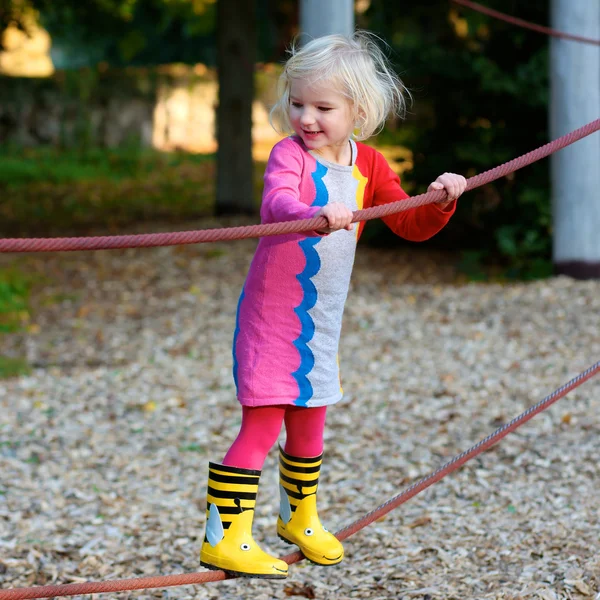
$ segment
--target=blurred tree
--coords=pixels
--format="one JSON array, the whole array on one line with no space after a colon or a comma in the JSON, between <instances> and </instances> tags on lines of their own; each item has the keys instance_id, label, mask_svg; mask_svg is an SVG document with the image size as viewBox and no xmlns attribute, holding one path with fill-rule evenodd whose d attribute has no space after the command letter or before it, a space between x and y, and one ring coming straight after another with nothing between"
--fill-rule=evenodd
<instances>
[{"instance_id":1,"label":"blurred tree","mask_svg":"<svg viewBox=\"0 0 600 600\"><path fill-rule=\"evenodd\" d=\"M219 0L217 8L217 60L219 88L219 101L217 111L217 181L216 214L252 214L256 212L253 194L252 131L252 105L254 93L254 67L256 59L256 3L252 0Z\"/></svg>"}]
</instances>

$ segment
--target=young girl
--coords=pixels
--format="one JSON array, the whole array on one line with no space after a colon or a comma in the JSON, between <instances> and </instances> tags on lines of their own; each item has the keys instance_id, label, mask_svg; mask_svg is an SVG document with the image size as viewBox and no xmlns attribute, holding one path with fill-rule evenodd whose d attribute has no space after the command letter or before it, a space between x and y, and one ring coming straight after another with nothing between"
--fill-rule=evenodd
<instances>
[{"instance_id":1,"label":"young girl","mask_svg":"<svg viewBox=\"0 0 600 600\"><path fill-rule=\"evenodd\" d=\"M261 212L262 222L269 223L324 216L329 224L323 231L260 238L239 302L233 344L234 377L242 410L241 431L221 463L209 463L206 532L200 555L202 566L251 577L282 578L287 576L288 564L262 551L253 539L251 531L259 479L266 455L276 442L283 422L286 430L285 448L280 448L280 508L276 532L286 542L297 545L306 558L322 566L340 563L344 554L342 544L322 526L317 513L316 495L322 456L326 408L342 399L337 352L342 319L357 242L365 223L352 226L352 211L407 198L398 178L379 152L354 140L367 139L382 127L389 113L402 113L404 88L373 38L362 31L348 37L333 35L315 39L298 50L293 48L280 79L280 97L271 114L279 132L295 133L274 146L267 165ZM412 241L426 240L443 228L454 213L456 201L467 185L463 176L445 173L429 186L429 191L446 189L448 202L424 206L383 218L395 234Z\"/></svg>"}]
</instances>

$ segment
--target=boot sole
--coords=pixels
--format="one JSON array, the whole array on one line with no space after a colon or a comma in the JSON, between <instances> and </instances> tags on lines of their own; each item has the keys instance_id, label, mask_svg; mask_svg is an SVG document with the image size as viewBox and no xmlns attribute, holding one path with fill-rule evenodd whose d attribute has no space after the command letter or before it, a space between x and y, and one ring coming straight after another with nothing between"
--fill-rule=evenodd
<instances>
[{"instance_id":1,"label":"boot sole","mask_svg":"<svg viewBox=\"0 0 600 600\"><path fill-rule=\"evenodd\" d=\"M272 579L284 579L288 577L287 573L277 574L257 574L245 572L235 571L223 568L200 561L200 565L210 570L223 571L228 574L237 577L251 578Z\"/></svg>"},{"instance_id":2,"label":"boot sole","mask_svg":"<svg viewBox=\"0 0 600 600\"><path fill-rule=\"evenodd\" d=\"M317 562L307 556L306 555L297 544L291 541L284 537L279 533L277 533L278 537L287 544L296 546L305 558L311 563L317 566L330 567L338 565L342 562L343 558L337 562L333 562L323 563Z\"/></svg>"}]
</instances>

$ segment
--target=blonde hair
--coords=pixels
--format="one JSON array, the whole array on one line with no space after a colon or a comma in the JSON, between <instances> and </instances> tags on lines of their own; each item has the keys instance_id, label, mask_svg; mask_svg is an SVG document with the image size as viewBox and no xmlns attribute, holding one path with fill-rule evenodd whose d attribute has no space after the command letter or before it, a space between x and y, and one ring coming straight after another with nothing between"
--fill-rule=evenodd
<instances>
[{"instance_id":1,"label":"blonde hair","mask_svg":"<svg viewBox=\"0 0 600 600\"><path fill-rule=\"evenodd\" d=\"M292 81L301 79L310 84L325 81L332 84L343 95L347 97L353 107L358 131L352 135L357 140L367 139L382 129L388 116L392 114L403 116L406 108L405 94L410 99L410 93L393 70L387 58L377 43L380 39L376 35L363 31L356 31L352 36L332 35L315 38L300 48L294 43L289 51L290 57L286 62L278 83L278 101L270 111L270 123L281 135L293 132L289 117L290 91Z\"/></svg>"}]
</instances>

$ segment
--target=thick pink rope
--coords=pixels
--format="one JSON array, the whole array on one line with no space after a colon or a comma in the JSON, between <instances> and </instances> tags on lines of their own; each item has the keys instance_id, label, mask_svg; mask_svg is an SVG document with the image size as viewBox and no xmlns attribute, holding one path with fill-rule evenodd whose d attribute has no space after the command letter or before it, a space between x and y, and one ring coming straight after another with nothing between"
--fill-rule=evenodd
<instances>
[{"instance_id":1,"label":"thick pink rope","mask_svg":"<svg viewBox=\"0 0 600 600\"><path fill-rule=\"evenodd\" d=\"M422 479L360 519L352 523L336 533L336 537L342 541L412 498L490 447L533 417L600 372L600 361L592 366L508 423L466 451L458 455L428 476ZM0 592L0 600L21 600L100 593L127 591L138 589L150 589L195 584L200 584L233 578L222 571L203 572L107 581L8 589ZM303 559L303 555L298 551L281 557L289 566Z\"/></svg>"},{"instance_id":2,"label":"thick pink rope","mask_svg":"<svg viewBox=\"0 0 600 600\"><path fill-rule=\"evenodd\" d=\"M325 227L327 223L323 217L279 223L181 232L90 237L58 238L46 238L0 239L0 252L46 252L166 246L212 242L311 231ZM580 128L522 156L467 180L467 190L471 190L500 178L551 154L599 130L600 126L600 118ZM376 207L355 211L353 222L364 221L385 216L428 204L446 201L446 191L435 191Z\"/></svg>"},{"instance_id":3,"label":"thick pink rope","mask_svg":"<svg viewBox=\"0 0 600 600\"><path fill-rule=\"evenodd\" d=\"M536 24L514 17L505 14L470 0L450 0L456 3L476 11L520 27L528 29L554 37L596 45L600 45L600 40L585 37L571 34Z\"/></svg>"}]
</instances>

